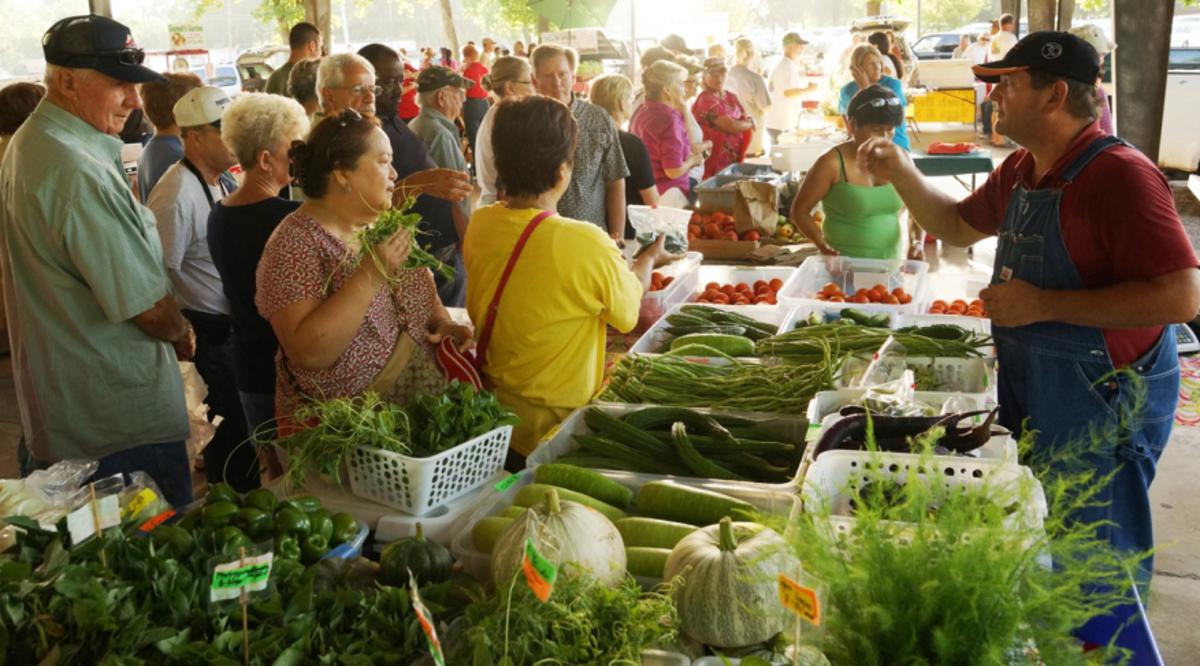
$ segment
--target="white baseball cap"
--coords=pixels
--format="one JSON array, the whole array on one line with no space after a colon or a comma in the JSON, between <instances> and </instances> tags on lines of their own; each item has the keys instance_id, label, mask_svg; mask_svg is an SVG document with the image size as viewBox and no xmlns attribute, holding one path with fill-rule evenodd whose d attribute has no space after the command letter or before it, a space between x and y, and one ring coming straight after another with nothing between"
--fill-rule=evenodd
<instances>
[{"instance_id":1,"label":"white baseball cap","mask_svg":"<svg viewBox=\"0 0 1200 666\"><path fill-rule=\"evenodd\" d=\"M211 86L204 86L189 91L182 97L178 101L173 108L176 121L179 127L194 127L211 124L219 127L221 118L225 108L232 102L230 98L222 89Z\"/></svg>"}]
</instances>

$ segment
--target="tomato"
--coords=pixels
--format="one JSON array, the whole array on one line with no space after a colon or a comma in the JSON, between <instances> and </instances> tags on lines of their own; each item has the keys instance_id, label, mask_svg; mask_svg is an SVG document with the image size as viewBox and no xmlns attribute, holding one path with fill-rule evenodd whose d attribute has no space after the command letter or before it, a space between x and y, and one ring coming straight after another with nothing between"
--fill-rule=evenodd
<instances>
[{"instance_id":1,"label":"tomato","mask_svg":"<svg viewBox=\"0 0 1200 666\"><path fill-rule=\"evenodd\" d=\"M710 282L705 285L705 291L712 290L719 290L721 285L716 282Z\"/></svg>"},{"instance_id":2,"label":"tomato","mask_svg":"<svg viewBox=\"0 0 1200 666\"><path fill-rule=\"evenodd\" d=\"M828 294L841 293L841 287L835 283L830 282L826 284L822 287L821 292Z\"/></svg>"},{"instance_id":3,"label":"tomato","mask_svg":"<svg viewBox=\"0 0 1200 666\"><path fill-rule=\"evenodd\" d=\"M891 294L885 290L887 289L882 290L878 289L878 285L871 288L869 296L873 296L874 298L873 302L882 302L888 296Z\"/></svg>"},{"instance_id":4,"label":"tomato","mask_svg":"<svg viewBox=\"0 0 1200 666\"><path fill-rule=\"evenodd\" d=\"M870 302L869 297L863 293L857 293L849 299L849 302L863 304Z\"/></svg>"},{"instance_id":5,"label":"tomato","mask_svg":"<svg viewBox=\"0 0 1200 666\"><path fill-rule=\"evenodd\" d=\"M712 303L724 304L728 304L730 301L730 297L723 293L717 293L712 299Z\"/></svg>"},{"instance_id":6,"label":"tomato","mask_svg":"<svg viewBox=\"0 0 1200 666\"><path fill-rule=\"evenodd\" d=\"M950 305L946 301L939 299L932 301L931 308L939 308L945 310Z\"/></svg>"},{"instance_id":7,"label":"tomato","mask_svg":"<svg viewBox=\"0 0 1200 666\"><path fill-rule=\"evenodd\" d=\"M865 294L869 302L876 303L882 302L882 296L880 296L879 292L872 290L868 290Z\"/></svg>"},{"instance_id":8,"label":"tomato","mask_svg":"<svg viewBox=\"0 0 1200 666\"><path fill-rule=\"evenodd\" d=\"M845 302L845 298L839 295L835 295L828 298L828 302L839 302L837 303Z\"/></svg>"},{"instance_id":9,"label":"tomato","mask_svg":"<svg viewBox=\"0 0 1200 666\"><path fill-rule=\"evenodd\" d=\"M777 299L774 293L767 295L762 299L765 303L773 305L777 303Z\"/></svg>"},{"instance_id":10,"label":"tomato","mask_svg":"<svg viewBox=\"0 0 1200 666\"><path fill-rule=\"evenodd\" d=\"M674 277L672 276L668 276L663 279L662 283L664 288L670 285L674 281Z\"/></svg>"},{"instance_id":11,"label":"tomato","mask_svg":"<svg viewBox=\"0 0 1200 666\"><path fill-rule=\"evenodd\" d=\"M815 297L816 300L821 301L827 301L829 297L822 293L818 293Z\"/></svg>"},{"instance_id":12,"label":"tomato","mask_svg":"<svg viewBox=\"0 0 1200 666\"><path fill-rule=\"evenodd\" d=\"M704 229L704 235L709 238L719 238L722 232L720 225L713 223L708 223Z\"/></svg>"},{"instance_id":13,"label":"tomato","mask_svg":"<svg viewBox=\"0 0 1200 666\"><path fill-rule=\"evenodd\" d=\"M871 287L871 290L874 291L880 292L885 294L889 292L885 284L877 283Z\"/></svg>"},{"instance_id":14,"label":"tomato","mask_svg":"<svg viewBox=\"0 0 1200 666\"><path fill-rule=\"evenodd\" d=\"M721 292L730 297L732 297L736 292L736 291L733 285L725 284L720 289Z\"/></svg>"},{"instance_id":15,"label":"tomato","mask_svg":"<svg viewBox=\"0 0 1200 666\"><path fill-rule=\"evenodd\" d=\"M900 304L900 301L895 295L889 294L883 298L882 303L887 304L896 305Z\"/></svg>"},{"instance_id":16,"label":"tomato","mask_svg":"<svg viewBox=\"0 0 1200 666\"><path fill-rule=\"evenodd\" d=\"M963 315L966 311L966 307L961 307L957 305L951 305L946 312L947 314L956 315Z\"/></svg>"},{"instance_id":17,"label":"tomato","mask_svg":"<svg viewBox=\"0 0 1200 666\"><path fill-rule=\"evenodd\" d=\"M912 300L912 296L905 293L898 297L901 304L909 304Z\"/></svg>"},{"instance_id":18,"label":"tomato","mask_svg":"<svg viewBox=\"0 0 1200 666\"><path fill-rule=\"evenodd\" d=\"M777 292L781 289L783 285L783 281L778 278L774 278L769 281L769 285L773 292Z\"/></svg>"},{"instance_id":19,"label":"tomato","mask_svg":"<svg viewBox=\"0 0 1200 666\"><path fill-rule=\"evenodd\" d=\"M945 308L933 307L929 310L929 314L937 315L941 315L946 314Z\"/></svg>"},{"instance_id":20,"label":"tomato","mask_svg":"<svg viewBox=\"0 0 1200 666\"><path fill-rule=\"evenodd\" d=\"M962 299L956 299L950 303L951 307L960 306L964 309L968 306L966 301Z\"/></svg>"},{"instance_id":21,"label":"tomato","mask_svg":"<svg viewBox=\"0 0 1200 666\"><path fill-rule=\"evenodd\" d=\"M893 295L897 297L897 299L901 298L905 293L904 289L902 287L898 287L889 292Z\"/></svg>"},{"instance_id":22,"label":"tomato","mask_svg":"<svg viewBox=\"0 0 1200 666\"><path fill-rule=\"evenodd\" d=\"M769 287L769 285L765 280L759 279L754 282L753 285L754 290L757 291L763 287Z\"/></svg>"},{"instance_id":23,"label":"tomato","mask_svg":"<svg viewBox=\"0 0 1200 666\"><path fill-rule=\"evenodd\" d=\"M747 283L744 282L735 284L735 290L740 292L743 291L748 292L752 292L751 286Z\"/></svg>"},{"instance_id":24,"label":"tomato","mask_svg":"<svg viewBox=\"0 0 1200 666\"><path fill-rule=\"evenodd\" d=\"M760 231L755 230L750 230L745 232L741 235L741 239L747 241L759 241L761 237Z\"/></svg>"}]
</instances>

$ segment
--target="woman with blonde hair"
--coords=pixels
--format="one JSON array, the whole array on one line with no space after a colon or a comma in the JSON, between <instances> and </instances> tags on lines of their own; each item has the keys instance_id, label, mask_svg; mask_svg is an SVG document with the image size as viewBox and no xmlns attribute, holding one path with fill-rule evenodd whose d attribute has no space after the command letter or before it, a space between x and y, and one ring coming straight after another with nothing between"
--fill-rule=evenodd
<instances>
[{"instance_id":1,"label":"woman with blonde hair","mask_svg":"<svg viewBox=\"0 0 1200 666\"><path fill-rule=\"evenodd\" d=\"M491 71L481 79L482 87L497 98L497 103L506 99L515 99L533 94L532 66L526 58L513 56L500 56L494 61ZM477 132L474 157L476 173L480 188L480 206L494 204L499 199L495 161L492 143L492 132L496 107L494 103L484 115Z\"/></svg>"},{"instance_id":2,"label":"woman with blonde hair","mask_svg":"<svg viewBox=\"0 0 1200 666\"><path fill-rule=\"evenodd\" d=\"M629 173L625 180L626 205L637 205L658 206L659 198L653 171L646 146L638 136L621 129L631 118L634 98L634 86L628 78L619 74L608 74L599 77L592 82L590 93L591 101L607 111L617 126L619 140ZM627 223L626 236L631 236L631 230Z\"/></svg>"},{"instance_id":3,"label":"woman with blonde hair","mask_svg":"<svg viewBox=\"0 0 1200 666\"><path fill-rule=\"evenodd\" d=\"M862 44L855 47L851 53L849 67L853 80L849 82L841 89L838 108L840 114L845 115L852 99L858 92L876 84L880 85L892 91L897 98L891 103L899 105L903 118L906 105L906 99L901 82L896 78L884 74L884 55L872 44ZM911 150L905 121L896 126L893 142L907 151Z\"/></svg>"},{"instance_id":4,"label":"woman with blonde hair","mask_svg":"<svg viewBox=\"0 0 1200 666\"><path fill-rule=\"evenodd\" d=\"M689 138L685 117L689 112L684 84L688 74L686 68L664 60L653 63L642 75L645 89L645 103L638 107L630 123L630 131L639 137L647 147L659 194L675 187L692 199L688 172L703 161L703 154L692 147Z\"/></svg>"}]
</instances>

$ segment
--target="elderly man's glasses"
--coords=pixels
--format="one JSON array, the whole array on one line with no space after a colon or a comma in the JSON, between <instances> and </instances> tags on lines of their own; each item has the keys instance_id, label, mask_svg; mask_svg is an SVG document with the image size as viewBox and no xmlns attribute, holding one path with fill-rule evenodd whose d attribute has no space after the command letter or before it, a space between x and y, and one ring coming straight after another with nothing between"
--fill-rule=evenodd
<instances>
[{"instance_id":1,"label":"elderly man's glasses","mask_svg":"<svg viewBox=\"0 0 1200 666\"><path fill-rule=\"evenodd\" d=\"M357 96L366 96L368 93L378 97L383 91L383 86L360 84L355 86L341 89L346 90Z\"/></svg>"}]
</instances>

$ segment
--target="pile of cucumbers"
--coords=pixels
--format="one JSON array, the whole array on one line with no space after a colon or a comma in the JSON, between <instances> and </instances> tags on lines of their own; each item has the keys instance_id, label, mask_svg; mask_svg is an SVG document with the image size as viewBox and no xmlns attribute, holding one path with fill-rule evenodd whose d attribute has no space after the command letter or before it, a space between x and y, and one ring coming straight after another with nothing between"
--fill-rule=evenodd
<instances>
[{"instance_id":1,"label":"pile of cucumbers","mask_svg":"<svg viewBox=\"0 0 1200 666\"><path fill-rule=\"evenodd\" d=\"M667 327L665 331L671 338L657 351L673 355L714 357L719 356L744 357L755 356L755 342L770 337L777 332L778 327L731 311L700 305L683 305L678 312L667 316Z\"/></svg>"}]
</instances>

